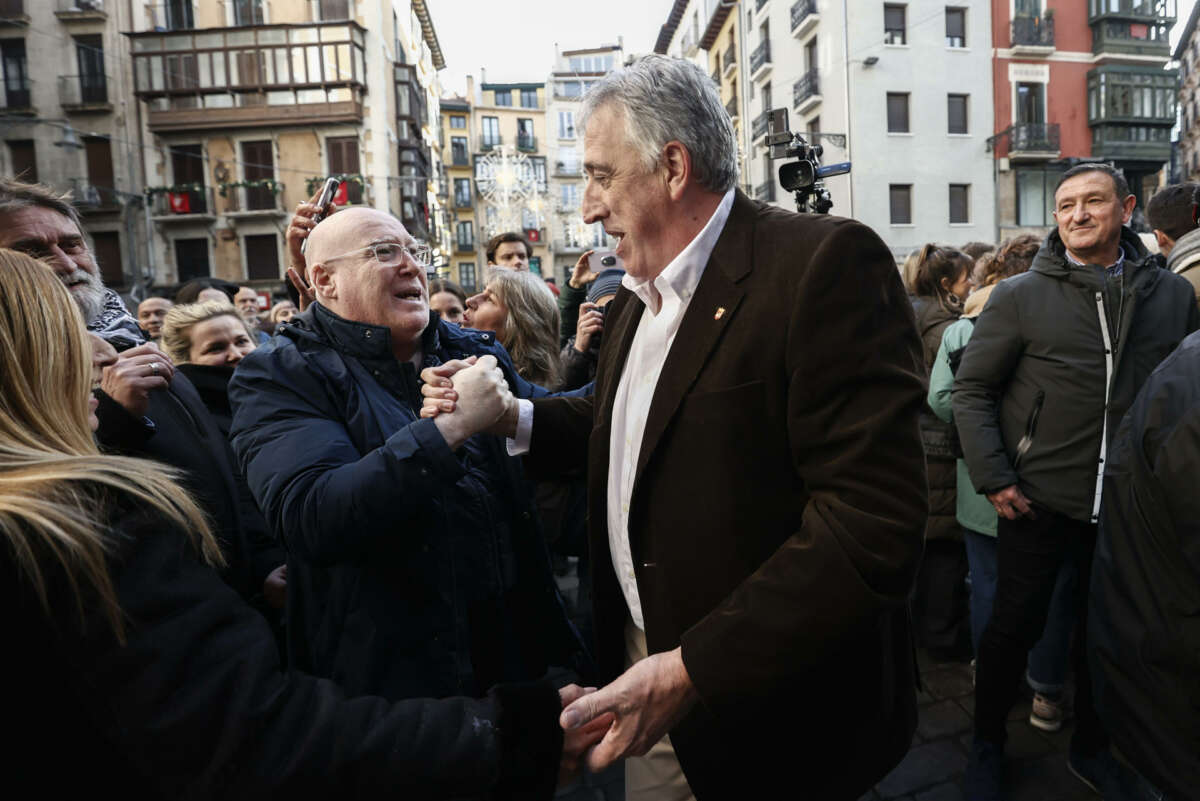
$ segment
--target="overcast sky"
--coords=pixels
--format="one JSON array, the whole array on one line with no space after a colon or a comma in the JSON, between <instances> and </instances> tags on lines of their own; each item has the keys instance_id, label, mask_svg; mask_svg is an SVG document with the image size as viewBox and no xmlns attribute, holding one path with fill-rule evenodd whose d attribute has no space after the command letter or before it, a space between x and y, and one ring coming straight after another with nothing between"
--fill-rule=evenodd
<instances>
[{"instance_id":1,"label":"overcast sky","mask_svg":"<svg viewBox=\"0 0 1200 801\"><path fill-rule=\"evenodd\" d=\"M444 95L465 94L466 74L473 74L478 84L481 67L486 67L488 82L544 82L553 67L556 42L563 51L617 42L617 36L624 36L625 52L642 54L650 51L672 5L672 0L601 0L597 3L577 0L433 0L428 4L447 66L440 73Z\"/></svg>"},{"instance_id":2,"label":"overcast sky","mask_svg":"<svg viewBox=\"0 0 1200 801\"><path fill-rule=\"evenodd\" d=\"M669 0L600 0L591 3L580 0L431 0L429 6L447 66L440 74L445 95L465 93L466 75L473 74L479 81L480 67L486 67L489 82L543 82L553 67L556 42L560 49L569 50L616 42L622 35L627 53L642 54L650 51L673 3ZM1197 0L1179 0L1178 22L1171 40L1174 45Z\"/></svg>"}]
</instances>

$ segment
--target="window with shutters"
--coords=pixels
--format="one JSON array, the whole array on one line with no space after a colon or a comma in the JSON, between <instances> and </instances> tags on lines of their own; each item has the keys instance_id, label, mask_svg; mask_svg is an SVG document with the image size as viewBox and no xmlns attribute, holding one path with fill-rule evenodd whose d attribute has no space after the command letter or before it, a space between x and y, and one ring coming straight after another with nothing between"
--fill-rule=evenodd
<instances>
[{"instance_id":1,"label":"window with shutters","mask_svg":"<svg viewBox=\"0 0 1200 801\"><path fill-rule=\"evenodd\" d=\"M273 143L269 140L241 142L241 156L244 180L248 182L273 180L275 176ZM268 188L258 186L244 188L245 210L275 209L276 201L275 193Z\"/></svg>"},{"instance_id":2,"label":"window with shutters","mask_svg":"<svg viewBox=\"0 0 1200 801\"><path fill-rule=\"evenodd\" d=\"M494 90L495 105L498 106L508 107L512 106L512 91L507 89L505 90Z\"/></svg>"},{"instance_id":3,"label":"window with shutters","mask_svg":"<svg viewBox=\"0 0 1200 801\"><path fill-rule=\"evenodd\" d=\"M521 89L521 105L525 108L535 109L539 107L537 93L536 89Z\"/></svg>"},{"instance_id":4,"label":"window with shutters","mask_svg":"<svg viewBox=\"0 0 1200 801\"><path fill-rule=\"evenodd\" d=\"M884 9L884 38L885 44L898 45L906 45L906 9L905 5L885 4Z\"/></svg>"},{"instance_id":5,"label":"window with shutters","mask_svg":"<svg viewBox=\"0 0 1200 801\"><path fill-rule=\"evenodd\" d=\"M909 118L909 93L887 93L887 130L891 133L910 133Z\"/></svg>"},{"instance_id":6,"label":"window with shutters","mask_svg":"<svg viewBox=\"0 0 1200 801\"><path fill-rule=\"evenodd\" d=\"M198 214L207 213L207 193L202 190L205 185L205 176L203 152L201 144L182 144L171 148L172 179L174 185L194 185L201 188L187 191L189 213ZM207 250L205 250L205 263L207 271Z\"/></svg>"},{"instance_id":7,"label":"window with shutters","mask_svg":"<svg viewBox=\"0 0 1200 801\"><path fill-rule=\"evenodd\" d=\"M948 94L948 134L968 134L968 96L964 94Z\"/></svg>"},{"instance_id":8,"label":"window with shutters","mask_svg":"<svg viewBox=\"0 0 1200 801\"><path fill-rule=\"evenodd\" d=\"M970 184L949 184L949 224L966 224L970 222L969 195Z\"/></svg>"},{"instance_id":9,"label":"window with shutters","mask_svg":"<svg viewBox=\"0 0 1200 801\"><path fill-rule=\"evenodd\" d=\"M107 92L102 35L87 35L75 37L77 59L79 67L80 97L82 103L107 103Z\"/></svg>"},{"instance_id":10,"label":"window with shutters","mask_svg":"<svg viewBox=\"0 0 1200 801\"><path fill-rule=\"evenodd\" d=\"M37 169L35 144L33 140L7 140L12 178L17 178L26 183L37 183L39 179Z\"/></svg>"},{"instance_id":11,"label":"window with shutters","mask_svg":"<svg viewBox=\"0 0 1200 801\"><path fill-rule=\"evenodd\" d=\"M208 237L198 238L178 239L174 240L175 263L178 282L182 283L195 278L206 277L210 275L209 257L209 241Z\"/></svg>"},{"instance_id":12,"label":"window with shutters","mask_svg":"<svg viewBox=\"0 0 1200 801\"><path fill-rule=\"evenodd\" d=\"M320 16L321 20L344 20L350 18L350 0L319 0Z\"/></svg>"},{"instance_id":13,"label":"window with shutters","mask_svg":"<svg viewBox=\"0 0 1200 801\"><path fill-rule=\"evenodd\" d=\"M115 231L101 232L92 231L91 235L94 247L93 251L102 277L106 286L113 287L121 286L126 283L122 260L122 253L119 233Z\"/></svg>"},{"instance_id":14,"label":"window with shutters","mask_svg":"<svg viewBox=\"0 0 1200 801\"><path fill-rule=\"evenodd\" d=\"M326 146L330 176L340 175L347 176L360 174L359 148L357 137L331 137L326 140ZM347 201L351 204L358 204L363 202L363 186L358 182L352 180L347 182Z\"/></svg>"},{"instance_id":15,"label":"window with shutters","mask_svg":"<svg viewBox=\"0 0 1200 801\"><path fill-rule=\"evenodd\" d=\"M459 284L467 294L473 294L477 291L476 282L476 265L471 262L459 262Z\"/></svg>"},{"instance_id":16,"label":"window with shutters","mask_svg":"<svg viewBox=\"0 0 1200 801\"><path fill-rule=\"evenodd\" d=\"M111 141L108 137L88 136L83 139L87 164L87 177L90 188L88 199L102 205L113 205L118 203L115 187Z\"/></svg>"},{"instance_id":17,"label":"window with shutters","mask_svg":"<svg viewBox=\"0 0 1200 801\"><path fill-rule=\"evenodd\" d=\"M912 184L890 184L889 192L890 223L894 225L907 225L912 224Z\"/></svg>"},{"instance_id":18,"label":"window with shutters","mask_svg":"<svg viewBox=\"0 0 1200 801\"><path fill-rule=\"evenodd\" d=\"M947 7L945 11L945 39L947 47L956 48L966 48L966 9L962 8Z\"/></svg>"},{"instance_id":19,"label":"window with shutters","mask_svg":"<svg viewBox=\"0 0 1200 801\"><path fill-rule=\"evenodd\" d=\"M277 280L281 278L279 257L278 234L263 234L261 235L247 235L243 237L243 245L246 262L246 273L249 280Z\"/></svg>"}]
</instances>

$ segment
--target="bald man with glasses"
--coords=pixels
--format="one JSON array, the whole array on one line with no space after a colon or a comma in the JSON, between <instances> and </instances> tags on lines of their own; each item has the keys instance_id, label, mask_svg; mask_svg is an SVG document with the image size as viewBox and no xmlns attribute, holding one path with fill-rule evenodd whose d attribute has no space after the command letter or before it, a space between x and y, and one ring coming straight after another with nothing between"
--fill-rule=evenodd
<instances>
[{"instance_id":1,"label":"bald man with glasses","mask_svg":"<svg viewBox=\"0 0 1200 801\"><path fill-rule=\"evenodd\" d=\"M288 651L293 667L337 680L349 693L380 695L394 701L413 697L482 696L494 683L539 680L552 666L587 674L584 649L564 615L518 459L508 456L503 439L486 431L516 406L513 394L531 398L546 392L521 380L492 333L469 331L442 322L428 307L428 250L387 213L355 207L328 216L309 233L304 267L313 301L304 312L279 326L276 338L244 359L230 385L234 446L258 504L288 551ZM476 359L455 384L462 396L474 398L471 413L421 420L418 370L453 360Z\"/></svg>"}]
</instances>

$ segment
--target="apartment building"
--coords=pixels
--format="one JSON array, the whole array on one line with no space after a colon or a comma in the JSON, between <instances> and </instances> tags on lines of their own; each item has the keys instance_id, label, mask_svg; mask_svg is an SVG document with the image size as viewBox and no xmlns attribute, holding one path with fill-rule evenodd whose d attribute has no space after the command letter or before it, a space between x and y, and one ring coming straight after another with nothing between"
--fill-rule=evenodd
<instances>
[{"instance_id":1,"label":"apartment building","mask_svg":"<svg viewBox=\"0 0 1200 801\"><path fill-rule=\"evenodd\" d=\"M491 237L508 230L521 230L532 246L530 270L539 275L552 264L545 232L549 209L546 146L546 85L540 82L518 83L488 83L484 72L479 90L475 90L473 78L468 77L468 93L472 98L473 118L477 127L473 163L476 197L476 219L481 249ZM500 195L505 195L510 202L500 201Z\"/></svg>"},{"instance_id":2,"label":"apartment building","mask_svg":"<svg viewBox=\"0 0 1200 801\"><path fill-rule=\"evenodd\" d=\"M1060 174L1082 159L1110 161L1123 170L1139 203L1133 222L1135 229L1145 227L1141 210L1171 155L1171 131L1176 121L1178 70L1165 68L1170 58L1169 33L1176 17L1176 0L997 0L993 3L994 85L996 134L990 142L996 162L997 221L1000 237L1022 232L1045 233L1053 224L1053 191ZM1182 99L1186 123L1195 107L1194 94Z\"/></svg>"},{"instance_id":3,"label":"apartment building","mask_svg":"<svg viewBox=\"0 0 1200 801\"><path fill-rule=\"evenodd\" d=\"M150 256L157 283L168 285L211 274L271 291L282 290L284 234L291 209L320 189L326 175L342 176L337 202L366 205L395 214L413 234L440 249L448 235L444 218L437 71L445 65L426 0L232 0L172 0L163 4L136 3L127 43L145 142L145 189L152 229Z\"/></svg>"},{"instance_id":4,"label":"apartment building","mask_svg":"<svg viewBox=\"0 0 1200 801\"><path fill-rule=\"evenodd\" d=\"M1177 151L1173 154L1175 162L1171 177L1177 181L1200 181L1200 31L1197 26L1200 19L1200 3L1196 3L1183 28L1173 57L1178 62L1180 74L1178 101L1180 113L1180 127Z\"/></svg>"},{"instance_id":5,"label":"apartment building","mask_svg":"<svg viewBox=\"0 0 1200 801\"><path fill-rule=\"evenodd\" d=\"M553 274L560 283L568 279L580 254L589 249L608 249L614 245L606 235L601 224L585 225L582 216L582 195L584 186L582 164L583 145L582 134L575 128L582 95L597 81L613 69L621 66L625 59L623 41L615 44L556 52L554 67L547 82L550 97L547 112L548 137L547 141L548 157L551 168L549 179L550 212L553 259Z\"/></svg>"},{"instance_id":6,"label":"apartment building","mask_svg":"<svg viewBox=\"0 0 1200 801\"><path fill-rule=\"evenodd\" d=\"M0 0L0 69L3 73L3 89L0 93L0 174L43 183L61 192L70 192L91 238L105 283L123 292L138 285L146 261L142 191L143 179L136 104L130 92L132 81L131 67L120 32L129 28L128 4L89 0Z\"/></svg>"},{"instance_id":7,"label":"apartment building","mask_svg":"<svg viewBox=\"0 0 1200 801\"><path fill-rule=\"evenodd\" d=\"M454 281L470 292L479 288L484 263L478 237L477 205L471 154L476 151L471 101L467 98L451 97L441 99L440 106L445 137L443 141L443 157L451 193L450 212L451 239L447 249L448 254L446 268L438 274Z\"/></svg>"}]
</instances>

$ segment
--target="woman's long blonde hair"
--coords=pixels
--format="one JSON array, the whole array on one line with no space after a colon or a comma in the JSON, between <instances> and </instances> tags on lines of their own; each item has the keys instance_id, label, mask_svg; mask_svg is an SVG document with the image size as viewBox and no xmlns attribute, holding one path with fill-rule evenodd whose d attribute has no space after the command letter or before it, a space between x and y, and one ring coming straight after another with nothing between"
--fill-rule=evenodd
<instances>
[{"instance_id":1,"label":"woman's long blonde hair","mask_svg":"<svg viewBox=\"0 0 1200 801\"><path fill-rule=\"evenodd\" d=\"M495 293L500 302L507 310L506 323L496 336L510 354L519 375L527 381L555 390L562 381L562 373L559 344L560 316L555 298L541 277L529 272L495 268L487 273L487 287Z\"/></svg>"},{"instance_id":2,"label":"woman's long blonde hair","mask_svg":"<svg viewBox=\"0 0 1200 801\"><path fill-rule=\"evenodd\" d=\"M105 557L114 544L108 536L108 503L113 495L125 494L139 507L156 511L194 536L204 558L212 564L222 564L221 553L198 506L175 482L176 471L149 461L100 454L90 431L88 402L91 386L91 351L80 314L64 286L46 266L21 253L0 248L0 539L12 552L18 569L32 586L49 616L56 611L47 592L46 559L58 565L67 578L81 622L85 619L85 601L96 599L119 639L123 639L123 619Z\"/></svg>"}]
</instances>

